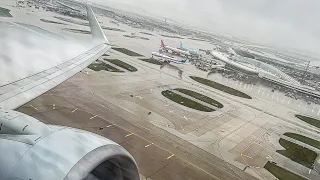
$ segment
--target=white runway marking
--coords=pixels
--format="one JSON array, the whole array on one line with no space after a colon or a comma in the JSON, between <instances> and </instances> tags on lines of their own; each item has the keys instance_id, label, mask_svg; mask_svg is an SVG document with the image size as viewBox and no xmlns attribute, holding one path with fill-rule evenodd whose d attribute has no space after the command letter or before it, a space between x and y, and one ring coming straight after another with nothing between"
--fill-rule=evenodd
<instances>
[{"instance_id":1,"label":"white runway marking","mask_svg":"<svg viewBox=\"0 0 320 180\"><path fill-rule=\"evenodd\" d=\"M140 96L135 96L141 100L142 99L144 99L144 97Z\"/></svg>"}]
</instances>

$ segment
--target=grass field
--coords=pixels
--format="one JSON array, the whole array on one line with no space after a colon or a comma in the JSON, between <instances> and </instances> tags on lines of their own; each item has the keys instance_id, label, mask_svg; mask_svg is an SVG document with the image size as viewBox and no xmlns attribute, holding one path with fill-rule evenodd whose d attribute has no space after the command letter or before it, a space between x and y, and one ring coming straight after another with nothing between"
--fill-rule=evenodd
<instances>
[{"instance_id":1,"label":"grass field","mask_svg":"<svg viewBox=\"0 0 320 180\"><path fill-rule=\"evenodd\" d=\"M317 157L317 153L313 151L303 147L297 144L291 142L284 139L280 138L279 142L281 146L285 148L287 150L277 150L276 152L292 160L293 161L298 163L306 167L311 169L314 162Z\"/></svg>"},{"instance_id":2,"label":"grass field","mask_svg":"<svg viewBox=\"0 0 320 180\"><path fill-rule=\"evenodd\" d=\"M153 34L145 32L139 32L142 34L153 36L155 36Z\"/></svg>"},{"instance_id":3,"label":"grass field","mask_svg":"<svg viewBox=\"0 0 320 180\"><path fill-rule=\"evenodd\" d=\"M47 23L58 24L62 25L66 25L67 24L55 21L48 20L44 19L39 19L42 21Z\"/></svg>"},{"instance_id":4,"label":"grass field","mask_svg":"<svg viewBox=\"0 0 320 180\"><path fill-rule=\"evenodd\" d=\"M120 48L112 47L112 49L113 49L120 52L130 56L138 56L136 57L141 56L142 56L142 55L132 51L124 48Z\"/></svg>"},{"instance_id":5,"label":"grass field","mask_svg":"<svg viewBox=\"0 0 320 180\"><path fill-rule=\"evenodd\" d=\"M306 180L300 176L297 175L291 172L276 165L272 163L268 162L267 162L265 166L263 167L267 170L277 178L280 180Z\"/></svg>"},{"instance_id":6,"label":"grass field","mask_svg":"<svg viewBox=\"0 0 320 180\"><path fill-rule=\"evenodd\" d=\"M64 28L64 30L75 33L87 34L91 34L91 31L85 30L76 29L68 28Z\"/></svg>"},{"instance_id":7,"label":"grass field","mask_svg":"<svg viewBox=\"0 0 320 180\"><path fill-rule=\"evenodd\" d=\"M320 120L309 117L308 117L301 115L296 115L294 116L305 122L309 124L318 128L320 128Z\"/></svg>"},{"instance_id":8,"label":"grass field","mask_svg":"<svg viewBox=\"0 0 320 180\"><path fill-rule=\"evenodd\" d=\"M320 142L316 140L309 138L305 136L293 133L284 133L284 135L292 138L304 143L314 147L320 150Z\"/></svg>"},{"instance_id":9,"label":"grass field","mask_svg":"<svg viewBox=\"0 0 320 180\"><path fill-rule=\"evenodd\" d=\"M127 70L131 72L135 72L138 70L133 66L117 59L107 59L108 62L109 60L109 62L118 66Z\"/></svg>"},{"instance_id":10,"label":"grass field","mask_svg":"<svg viewBox=\"0 0 320 180\"><path fill-rule=\"evenodd\" d=\"M139 36L123 35L125 37L136 39L149 40L149 38L147 38Z\"/></svg>"},{"instance_id":11,"label":"grass field","mask_svg":"<svg viewBox=\"0 0 320 180\"><path fill-rule=\"evenodd\" d=\"M115 28L103 26L100 27L105 30L116 31L120 32L124 32L126 31L118 28Z\"/></svg>"},{"instance_id":12,"label":"grass field","mask_svg":"<svg viewBox=\"0 0 320 180\"><path fill-rule=\"evenodd\" d=\"M210 41L206 39L193 38L189 38L187 39L198 41L206 42L210 42Z\"/></svg>"},{"instance_id":13,"label":"grass field","mask_svg":"<svg viewBox=\"0 0 320 180\"><path fill-rule=\"evenodd\" d=\"M190 78L200 83L208 86L219 90L235 96L236 96L248 99L252 99L252 97L242 92L232 88L218 83L210 80L194 76L190 76Z\"/></svg>"},{"instance_id":14,"label":"grass field","mask_svg":"<svg viewBox=\"0 0 320 180\"><path fill-rule=\"evenodd\" d=\"M93 63L88 66L88 68L89 68L95 71L99 71L103 70L111 72L125 72L123 71L118 69L112 66L101 61L97 61Z\"/></svg>"},{"instance_id":15,"label":"grass field","mask_svg":"<svg viewBox=\"0 0 320 180\"><path fill-rule=\"evenodd\" d=\"M89 26L89 23L85 22L83 22L75 20L68 18L61 17L57 16L53 16L56 18L63 21L76 24L85 26ZM126 31L118 28L115 28L103 26L100 27L105 30L116 31L120 32L124 32Z\"/></svg>"},{"instance_id":16,"label":"grass field","mask_svg":"<svg viewBox=\"0 0 320 180\"><path fill-rule=\"evenodd\" d=\"M10 14L10 10L5 8L0 7L0 17L14 17Z\"/></svg>"},{"instance_id":17,"label":"grass field","mask_svg":"<svg viewBox=\"0 0 320 180\"><path fill-rule=\"evenodd\" d=\"M150 63L158 65L163 65L163 63L152 58L141 58L140 60Z\"/></svg>"},{"instance_id":18,"label":"grass field","mask_svg":"<svg viewBox=\"0 0 320 180\"><path fill-rule=\"evenodd\" d=\"M211 112L216 111L213 109L198 103L194 101L179 95L169 90L165 90L167 91L162 91L162 95L171 100L181 105L197 110L205 112Z\"/></svg>"},{"instance_id":19,"label":"grass field","mask_svg":"<svg viewBox=\"0 0 320 180\"><path fill-rule=\"evenodd\" d=\"M211 98L196 92L190 90L178 88L176 89L174 89L180 92L190 96L207 103L212 105L218 108L223 108L223 105L219 102L213 99L211 99Z\"/></svg>"},{"instance_id":20,"label":"grass field","mask_svg":"<svg viewBox=\"0 0 320 180\"><path fill-rule=\"evenodd\" d=\"M76 24L85 26L89 26L89 23L85 22L82 22L68 18L60 17L58 16L54 16L54 18L67 22Z\"/></svg>"},{"instance_id":21,"label":"grass field","mask_svg":"<svg viewBox=\"0 0 320 180\"><path fill-rule=\"evenodd\" d=\"M183 37L175 36L167 35L161 34L161 36L170 38L183 39L185 39Z\"/></svg>"}]
</instances>

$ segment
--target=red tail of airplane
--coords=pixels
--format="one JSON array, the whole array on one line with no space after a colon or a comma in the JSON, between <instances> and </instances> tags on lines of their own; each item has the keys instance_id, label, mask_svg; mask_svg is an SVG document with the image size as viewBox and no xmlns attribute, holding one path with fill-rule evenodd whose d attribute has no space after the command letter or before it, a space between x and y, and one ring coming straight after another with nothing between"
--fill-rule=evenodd
<instances>
[{"instance_id":1,"label":"red tail of airplane","mask_svg":"<svg viewBox=\"0 0 320 180\"><path fill-rule=\"evenodd\" d=\"M164 47L165 45L162 39L161 41L161 47Z\"/></svg>"}]
</instances>

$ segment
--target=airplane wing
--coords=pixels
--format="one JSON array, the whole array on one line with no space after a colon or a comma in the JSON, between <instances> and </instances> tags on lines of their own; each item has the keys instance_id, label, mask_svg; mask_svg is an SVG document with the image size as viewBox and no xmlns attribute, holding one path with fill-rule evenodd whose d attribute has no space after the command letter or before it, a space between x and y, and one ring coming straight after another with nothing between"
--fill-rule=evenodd
<instances>
[{"instance_id":1,"label":"airplane wing","mask_svg":"<svg viewBox=\"0 0 320 180\"><path fill-rule=\"evenodd\" d=\"M15 180L29 179L40 180L85 180L111 179L140 180L137 164L129 152L119 145L112 141L101 136L85 131L68 127L45 124L37 119L27 115L10 109L14 109L20 106L56 86L85 68L108 50L110 45L103 32L91 8L87 6L87 13L95 47L78 56L53 67L18 80L0 86L0 151L2 154L0 157L0 179ZM20 71L16 67L15 71ZM45 63L49 63L48 59Z\"/></svg>"},{"instance_id":2,"label":"airplane wing","mask_svg":"<svg viewBox=\"0 0 320 180\"><path fill-rule=\"evenodd\" d=\"M71 77L85 68L105 53L109 48L110 50L110 45L101 28L91 8L92 7L87 6L87 15L89 22L93 41L96 45L91 49L72 59L66 61L51 68L34 74L19 80L5 84L0 87L0 108L5 109L14 109L30 101L40 95L53 88L66 80Z\"/></svg>"}]
</instances>

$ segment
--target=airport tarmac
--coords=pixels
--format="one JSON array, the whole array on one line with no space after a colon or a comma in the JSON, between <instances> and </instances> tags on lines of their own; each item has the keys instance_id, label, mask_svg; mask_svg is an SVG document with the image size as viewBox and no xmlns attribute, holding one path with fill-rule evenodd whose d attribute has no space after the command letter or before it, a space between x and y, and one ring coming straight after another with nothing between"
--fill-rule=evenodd
<instances>
[{"instance_id":1,"label":"airport tarmac","mask_svg":"<svg viewBox=\"0 0 320 180\"><path fill-rule=\"evenodd\" d=\"M285 111L293 111L271 102L263 104L259 103L261 99L257 97L251 100L229 95L196 83L188 78L191 72L195 75L204 77L205 73L197 70L184 72L181 80L175 68L164 67L160 71L160 66L141 61L136 57L131 57L111 49L107 54L109 59L118 59L135 67L139 71L121 73L102 71L96 72L88 68L67 81L19 109L19 110L46 122L85 129L102 135L113 140L127 148L137 161L142 175L154 179L185 179L185 167L181 164L188 164L188 171L201 174L202 179L269 179L273 176L263 168L269 157L276 158L285 162L296 172L303 174L308 172L308 168L294 166L284 158L279 157L275 151L283 148L279 145L276 137L280 137L282 133L298 129L304 123L295 122L289 114L277 111L280 107ZM184 88L196 91L207 95L223 104L225 108L209 113L205 113L182 106L167 99L161 95L161 91L175 88ZM159 150L145 152L145 146L153 146ZM179 162L182 168L173 169L168 167ZM108 129L111 125L118 129ZM279 126L290 127L280 129ZM75 112L82 113L76 116ZM101 118L108 122L103 122ZM136 137L132 140L128 138Z\"/></svg>"},{"instance_id":2,"label":"airport tarmac","mask_svg":"<svg viewBox=\"0 0 320 180\"><path fill-rule=\"evenodd\" d=\"M280 155L276 151L284 148L278 142L284 132L297 132L319 140L319 130L293 116L299 113L319 115L319 108L300 101L293 101L280 92L270 93L271 89L260 86L248 85L215 75L211 75L207 77L207 73L196 69L193 65L188 64L163 67L160 71L160 66L141 61L136 57L130 57L112 49L107 54L109 59L118 59L137 68L137 72L129 72L119 67L124 73L102 71L96 72L87 68L62 84L18 109L20 111L35 117L45 122L85 129L102 135L115 141L123 146L133 155L137 162L141 173L145 178L157 179L275 179L273 175L263 168L267 161L276 161L280 166L309 179L319 179L319 174ZM127 32L111 31L104 30L106 35L112 44L129 49L150 58L150 52L158 50L161 38L169 45L178 45L180 40L161 36L159 32L152 32L153 36L148 36L149 40L142 40L123 37L124 34L135 33L140 30L122 24L118 27L111 23L109 18L97 16L104 25L123 29ZM204 94L222 103L225 107L214 112L206 113L191 109L173 102L162 96L161 91L176 88L185 88ZM15 19L5 19L9 22L25 22L42 27L65 37L86 41L90 39L90 35L65 31L65 25L57 24L49 24L38 20L42 18L67 23L54 18L57 14L51 12L12 9L11 13ZM254 99L245 99L227 94L191 80L190 75L207 78L242 91L250 95ZM212 45L207 42L190 40L186 38L182 41L189 46L204 49L212 49ZM88 27L68 23L68 27L79 29L88 30ZM177 68L183 71L180 78Z\"/></svg>"},{"instance_id":3,"label":"airport tarmac","mask_svg":"<svg viewBox=\"0 0 320 180\"><path fill-rule=\"evenodd\" d=\"M129 151L133 156L138 164L139 170L143 177L154 179L221 179L242 179L236 173L231 170L219 159L202 151L202 150L176 137L166 134L160 139L153 135L150 131L158 131L158 133L166 133L155 127L139 127L119 117L118 113L109 108L112 104L84 100L75 98L68 98L53 94L48 95L44 95L18 109L18 111L25 113L39 119L43 122L58 125L68 126L87 130L96 133L112 140L118 143ZM246 179L256 179L238 170L242 177ZM199 157L200 154L206 155L211 161L211 164ZM129 112L128 116L132 116Z\"/></svg>"},{"instance_id":4,"label":"airport tarmac","mask_svg":"<svg viewBox=\"0 0 320 180\"><path fill-rule=\"evenodd\" d=\"M99 134L111 139L123 146L133 155L137 162L141 175L155 179L250 179L257 179L252 176L196 146L154 125L153 123L158 125L176 129L185 134L192 129L191 125L194 124L199 112L186 108L178 109L176 105L168 100L169 106L165 106L161 96L152 101L143 101L144 105L150 107L148 109L139 105L139 100L152 99L152 97L148 97L149 92L162 92L160 91L168 85L160 85L163 80L169 82L176 86L174 75L159 73L159 66L148 64L142 65L130 63L139 70L136 72L119 73L109 72L97 72L87 69L44 95L39 97L17 110L30 115L47 123L62 125L85 129ZM125 60L130 58L114 50L110 50L108 58ZM172 112L172 118L169 122L170 117L163 119L163 114L166 108L177 112ZM161 115L157 113L157 109L162 110ZM179 112L189 117L183 116L179 117ZM151 110L152 114L148 115Z\"/></svg>"}]
</instances>

